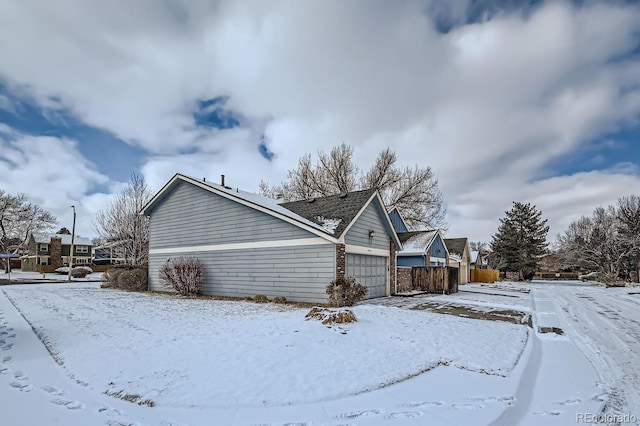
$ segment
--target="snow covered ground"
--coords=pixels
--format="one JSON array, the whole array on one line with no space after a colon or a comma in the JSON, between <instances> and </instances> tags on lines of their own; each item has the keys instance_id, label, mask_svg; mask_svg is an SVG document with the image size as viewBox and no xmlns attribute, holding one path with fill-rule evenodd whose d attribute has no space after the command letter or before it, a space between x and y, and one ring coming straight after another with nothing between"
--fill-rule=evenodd
<instances>
[{"instance_id":1,"label":"snow covered ground","mask_svg":"<svg viewBox=\"0 0 640 426\"><path fill-rule=\"evenodd\" d=\"M0 272L0 281L10 280L18 283L25 282L35 283L42 282L63 282L68 280L68 275L64 274L52 273L43 274L38 272L30 272L19 270L13 270L9 273L4 273ZM100 281L102 278L102 272L98 273L94 272L83 278L72 278L72 281Z\"/></svg>"},{"instance_id":2,"label":"snow covered ground","mask_svg":"<svg viewBox=\"0 0 640 426\"><path fill-rule=\"evenodd\" d=\"M586 284L575 282L547 282L539 281L532 285L535 296L537 323L561 328L564 332L564 338L572 341L589 360L598 372L600 377L599 387L605 404L603 414L611 419L628 417L632 421L610 422L608 424L640 424L640 288L629 287L617 288L606 288L602 285ZM568 402L577 401L578 396Z\"/></svg>"},{"instance_id":3,"label":"snow covered ground","mask_svg":"<svg viewBox=\"0 0 640 426\"><path fill-rule=\"evenodd\" d=\"M571 327L564 337L543 335L525 326L365 304L353 308L360 322L341 327L328 328L315 321L304 321L305 310L280 305L186 299L101 289L94 283L0 286L0 400L8 410L0 412L0 424L17 425L37 424L184 425L261 425L492 424L573 424L579 411L598 413L606 399L607 384L598 384L598 375L571 338ZM535 284L532 294L520 293L514 307L531 301L536 321L548 322L558 306L545 306L547 287ZM462 294L460 300L490 305L497 294Z\"/></svg>"}]
</instances>

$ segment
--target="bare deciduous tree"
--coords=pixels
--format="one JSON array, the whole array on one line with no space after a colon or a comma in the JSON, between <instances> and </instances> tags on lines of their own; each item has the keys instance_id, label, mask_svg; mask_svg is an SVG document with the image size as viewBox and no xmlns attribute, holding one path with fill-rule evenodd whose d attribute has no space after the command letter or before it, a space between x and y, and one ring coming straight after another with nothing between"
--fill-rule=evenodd
<instances>
[{"instance_id":1,"label":"bare deciduous tree","mask_svg":"<svg viewBox=\"0 0 640 426\"><path fill-rule=\"evenodd\" d=\"M442 194L439 190L438 183L430 167L398 167L396 153L387 148L380 152L374 164L368 172L362 174L353 161L353 148L345 143L333 148L329 154L319 151L318 162L314 165L310 154L300 157L297 168L288 171L288 180L279 185L271 186L263 180L260 184L260 193L271 198L283 197L285 201L290 201L330 195L362 189L375 188L379 190L387 208L397 207L410 228L425 227L445 227L445 213Z\"/></svg>"},{"instance_id":2,"label":"bare deciduous tree","mask_svg":"<svg viewBox=\"0 0 640 426\"><path fill-rule=\"evenodd\" d=\"M98 212L94 222L94 229L98 234L100 240L106 243L113 243L120 246L127 264L135 266L143 266L147 264L148 260L149 228L149 218L139 214L144 206L152 197L143 176L133 173L127 187L119 193L106 209Z\"/></svg>"},{"instance_id":3,"label":"bare deciduous tree","mask_svg":"<svg viewBox=\"0 0 640 426\"><path fill-rule=\"evenodd\" d=\"M567 230L558 237L559 253L565 267L573 267L588 271L596 271L602 273L606 282L613 282L627 276L628 272L633 271L637 272L640 266L640 197L634 195L620 198L615 206L601 207L596 208L591 216L584 216L570 224Z\"/></svg>"},{"instance_id":4,"label":"bare deciduous tree","mask_svg":"<svg viewBox=\"0 0 640 426\"><path fill-rule=\"evenodd\" d=\"M4 253L8 251L9 245L14 244L18 246L25 244L31 233L43 232L48 230L58 222L53 215L37 205L30 202L25 194L12 195L0 189L0 252ZM8 268L8 262L3 262L3 267Z\"/></svg>"}]
</instances>

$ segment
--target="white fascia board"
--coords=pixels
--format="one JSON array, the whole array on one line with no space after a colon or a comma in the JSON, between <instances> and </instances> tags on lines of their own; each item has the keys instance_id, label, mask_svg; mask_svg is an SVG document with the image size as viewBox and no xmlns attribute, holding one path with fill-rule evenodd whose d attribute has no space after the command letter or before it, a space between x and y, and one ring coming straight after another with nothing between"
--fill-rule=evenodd
<instances>
[{"instance_id":1,"label":"white fascia board","mask_svg":"<svg viewBox=\"0 0 640 426\"><path fill-rule=\"evenodd\" d=\"M235 243L189 246L150 249L148 254L168 254L191 253L200 252L221 251L240 250L270 248L295 247L303 246L324 245L331 244L324 239L315 237L317 238L310 238L286 240L281 240Z\"/></svg>"}]
</instances>

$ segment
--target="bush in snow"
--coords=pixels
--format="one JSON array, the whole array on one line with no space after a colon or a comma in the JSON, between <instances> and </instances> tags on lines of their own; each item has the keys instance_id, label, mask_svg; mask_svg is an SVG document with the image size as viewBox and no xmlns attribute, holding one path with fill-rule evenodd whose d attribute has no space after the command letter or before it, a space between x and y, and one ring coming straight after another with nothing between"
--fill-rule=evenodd
<instances>
[{"instance_id":1,"label":"bush in snow","mask_svg":"<svg viewBox=\"0 0 640 426\"><path fill-rule=\"evenodd\" d=\"M146 291L148 288L148 270L143 268L125 268L115 267L117 268L112 268L103 273L103 278L104 282L101 285L102 288L112 288L130 291Z\"/></svg>"},{"instance_id":2,"label":"bush in snow","mask_svg":"<svg viewBox=\"0 0 640 426\"><path fill-rule=\"evenodd\" d=\"M269 301L268 297L265 295L263 295L259 294L261 295L256 295L253 299L254 302L259 303L268 303Z\"/></svg>"},{"instance_id":3,"label":"bush in snow","mask_svg":"<svg viewBox=\"0 0 640 426\"><path fill-rule=\"evenodd\" d=\"M204 283L204 267L197 257L180 257L168 261L163 265L160 271L160 277L167 287L172 288L182 295L188 296L201 294Z\"/></svg>"},{"instance_id":4,"label":"bush in snow","mask_svg":"<svg viewBox=\"0 0 640 426\"><path fill-rule=\"evenodd\" d=\"M122 272L118 274L116 288L123 290L132 291L146 291L148 288L148 270L143 268L137 268L133 269L126 269L122 270Z\"/></svg>"},{"instance_id":5,"label":"bush in snow","mask_svg":"<svg viewBox=\"0 0 640 426\"><path fill-rule=\"evenodd\" d=\"M101 287L106 288L117 288L118 276L125 270L120 268L111 268L106 270L103 274L103 279L104 281Z\"/></svg>"},{"instance_id":6,"label":"bush in snow","mask_svg":"<svg viewBox=\"0 0 640 426\"><path fill-rule=\"evenodd\" d=\"M334 307L351 306L364 299L368 292L368 288L359 283L354 277L340 277L328 283L330 284L326 288L326 292L329 296L329 304Z\"/></svg>"},{"instance_id":7,"label":"bush in snow","mask_svg":"<svg viewBox=\"0 0 640 426\"><path fill-rule=\"evenodd\" d=\"M85 277L93 271L91 269L87 270L87 268L83 267L76 267L71 270L71 276L74 278L83 278Z\"/></svg>"},{"instance_id":8,"label":"bush in snow","mask_svg":"<svg viewBox=\"0 0 640 426\"><path fill-rule=\"evenodd\" d=\"M286 297L282 296L278 296L272 299L272 303L282 304L287 303L287 301Z\"/></svg>"},{"instance_id":9,"label":"bush in snow","mask_svg":"<svg viewBox=\"0 0 640 426\"><path fill-rule=\"evenodd\" d=\"M94 271L91 268L86 266L80 266L74 267L71 271L71 276L75 278L82 278ZM66 266L57 268L55 272L59 274L68 274L70 269Z\"/></svg>"},{"instance_id":10,"label":"bush in snow","mask_svg":"<svg viewBox=\"0 0 640 426\"><path fill-rule=\"evenodd\" d=\"M333 326L335 324L342 324L356 322L357 320L355 314L350 310L346 309L332 310L318 307L313 307L306 315L305 320L314 319L320 320L325 325L329 327Z\"/></svg>"}]
</instances>

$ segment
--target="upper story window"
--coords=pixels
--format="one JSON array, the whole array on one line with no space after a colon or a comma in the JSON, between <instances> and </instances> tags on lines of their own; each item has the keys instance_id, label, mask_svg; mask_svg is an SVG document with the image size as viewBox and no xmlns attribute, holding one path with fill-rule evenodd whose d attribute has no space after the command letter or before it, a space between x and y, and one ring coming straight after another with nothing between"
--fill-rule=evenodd
<instances>
[{"instance_id":1,"label":"upper story window","mask_svg":"<svg viewBox=\"0 0 640 426\"><path fill-rule=\"evenodd\" d=\"M44 243L40 243L39 246L39 251L42 252L48 252L49 250L49 244Z\"/></svg>"},{"instance_id":2,"label":"upper story window","mask_svg":"<svg viewBox=\"0 0 640 426\"><path fill-rule=\"evenodd\" d=\"M88 253L88 246L80 245L78 246L76 246L75 249L77 253Z\"/></svg>"}]
</instances>

